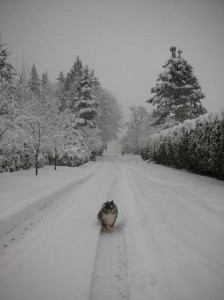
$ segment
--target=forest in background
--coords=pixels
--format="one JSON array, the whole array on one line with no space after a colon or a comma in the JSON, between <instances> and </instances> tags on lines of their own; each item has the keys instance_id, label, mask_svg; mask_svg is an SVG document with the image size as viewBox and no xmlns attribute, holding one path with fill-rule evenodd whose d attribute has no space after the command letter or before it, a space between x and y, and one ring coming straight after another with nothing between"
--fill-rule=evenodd
<instances>
[{"instance_id":1,"label":"forest in background","mask_svg":"<svg viewBox=\"0 0 224 300\"><path fill-rule=\"evenodd\" d=\"M78 56L73 65L66 75L61 71L55 83L50 82L47 72L43 73L40 78L35 63L30 69L24 61L19 68L15 69L8 61L9 51L5 44L0 43L0 172L13 171L35 167L36 176L38 172L38 168L48 164L60 165L69 166L77 166L86 162L102 153L108 142L116 138L122 126L122 110L115 96L110 92L102 87L93 70L83 64Z\"/></svg>"},{"instance_id":2,"label":"forest in background","mask_svg":"<svg viewBox=\"0 0 224 300\"><path fill-rule=\"evenodd\" d=\"M38 175L38 168L48 164L54 165L56 170L57 165L61 165L74 167L94 159L97 155L101 155L109 142L119 137L123 153L129 153L141 155L142 159L180 168L185 168L198 173L223 178L224 174L224 113L208 114L201 102L205 97L197 79L193 72L193 67L182 56L182 51L174 46L170 48L171 56L163 66L163 70L158 76L155 86L151 88L151 97L146 101L153 107L149 113L143 106L131 106L129 119L124 125L121 106L115 96L109 91L103 88L94 72L77 57L71 69L65 74L61 71L58 76L56 83L50 82L46 71L40 77L34 63L30 69L24 61L17 70L8 62L9 51L5 44L0 43L0 172L13 171L34 167Z\"/></svg>"}]
</instances>

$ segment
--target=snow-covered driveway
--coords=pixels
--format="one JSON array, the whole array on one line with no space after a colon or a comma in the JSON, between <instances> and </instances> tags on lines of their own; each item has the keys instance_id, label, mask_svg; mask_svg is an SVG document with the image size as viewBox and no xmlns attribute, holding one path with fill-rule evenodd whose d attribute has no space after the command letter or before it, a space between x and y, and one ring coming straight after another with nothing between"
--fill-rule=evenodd
<instances>
[{"instance_id":1,"label":"snow-covered driveway","mask_svg":"<svg viewBox=\"0 0 224 300\"><path fill-rule=\"evenodd\" d=\"M53 198L49 195L43 206L32 206L28 200L29 194L23 191L23 197L15 182L22 180L20 174L5 179L6 174L1 175L3 179L0 183L10 181L14 188L10 199L10 185L4 185L4 196L8 195L9 207L4 203L4 209L7 213L6 229L10 227L10 223L16 224L10 216L10 212L19 220L19 210L15 216L12 199L18 188L18 197L34 209L27 220L17 225L15 229L0 239L0 300L64 300L68 299L87 300L116 299L147 300L155 299L164 300L224 300L224 182L153 164L148 164L135 156L105 157L94 163L87 164L82 168L69 169L70 175L67 183L55 190L50 179L46 188L51 186ZM100 234L100 227L95 217L102 203L113 199L117 204L120 212L114 231L108 234ZM24 203L21 215L26 211Z\"/></svg>"}]
</instances>

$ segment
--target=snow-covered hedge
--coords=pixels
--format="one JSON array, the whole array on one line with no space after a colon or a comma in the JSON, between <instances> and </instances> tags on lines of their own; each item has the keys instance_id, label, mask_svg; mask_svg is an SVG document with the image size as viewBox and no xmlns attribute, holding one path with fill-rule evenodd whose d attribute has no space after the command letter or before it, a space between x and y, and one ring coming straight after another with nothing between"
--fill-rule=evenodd
<instances>
[{"instance_id":1,"label":"snow-covered hedge","mask_svg":"<svg viewBox=\"0 0 224 300\"><path fill-rule=\"evenodd\" d=\"M28 169L35 166L35 154L32 150L28 145L24 144L15 143L14 145L7 145L7 148L5 147L0 148L0 173L7 172L13 172L22 169ZM78 166L89 161L92 155L88 147L84 145L79 144L75 146L68 146L59 150L58 165L74 167ZM38 168L45 167L49 162L54 163L53 154L45 151L45 152L39 154L38 161Z\"/></svg>"},{"instance_id":2,"label":"snow-covered hedge","mask_svg":"<svg viewBox=\"0 0 224 300\"><path fill-rule=\"evenodd\" d=\"M144 147L141 150L141 155L144 160L148 160L150 159L162 164L172 166L179 168L185 168L194 172L213 176L219 178L224 178L224 112L212 113L201 116L193 120L186 120L184 123L169 129L164 130L157 134L151 136Z\"/></svg>"},{"instance_id":3,"label":"snow-covered hedge","mask_svg":"<svg viewBox=\"0 0 224 300\"><path fill-rule=\"evenodd\" d=\"M10 146L9 144L7 148L0 149L0 173L7 172L13 172L21 169L25 170L35 166L35 156L32 150L28 145L24 144L15 143L14 145ZM40 153L38 160L38 168L45 167L43 166L47 164L48 160L46 153Z\"/></svg>"},{"instance_id":4,"label":"snow-covered hedge","mask_svg":"<svg viewBox=\"0 0 224 300\"><path fill-rule=\"evenodd\" d=\"M32 153L30 148L26 147L26 145L20 145L19 144L11 146L9 144L8 148L4 148L0 150L1 151L0 160L0 173L7 172L11 172L16 171L22 169L29 169L33 164L33 153Z\"/></svg>"},{"instance_id":5,"label":"snow-covered hedge","mask_svg":"<svg viewBox=\"0 0 224 300\"><path fill-rule=\"evenodd\" d=\"M61 165L73 167L78 166L88 161L89 161L90 157L88 153L83 149L73 146L72 146L68 148L63 150L64 151L60 154L59 165Z\"/></svg>"}]
</instances>

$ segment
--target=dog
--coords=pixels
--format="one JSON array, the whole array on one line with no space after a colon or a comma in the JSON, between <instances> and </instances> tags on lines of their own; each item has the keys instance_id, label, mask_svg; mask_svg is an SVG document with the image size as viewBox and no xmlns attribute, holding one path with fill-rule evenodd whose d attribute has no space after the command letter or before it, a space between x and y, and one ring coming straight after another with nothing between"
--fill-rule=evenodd
<instances>
[{"instance_id":1,"label":"dog","mask_svg":"<svg viewBox=\"0 0 224 300\"><path fill-rule=\"evenodd\" d=\"M101 223L101 232L107 232L111 231L114 226L115 223L118 215L118 209L116 205L113 201L108 201L103 204L98 214L98 219Z\"/></svg>"}]
</instances>

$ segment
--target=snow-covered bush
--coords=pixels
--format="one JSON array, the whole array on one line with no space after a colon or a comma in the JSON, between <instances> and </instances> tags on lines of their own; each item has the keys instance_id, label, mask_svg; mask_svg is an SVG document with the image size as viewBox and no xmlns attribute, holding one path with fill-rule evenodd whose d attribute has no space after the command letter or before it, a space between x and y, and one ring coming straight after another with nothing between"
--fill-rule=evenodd
<instances>
[{"instance_id":1,"label":"snow-covered bush","mask_svg":"<svg viewBox=\"0 0 224 300\"><path fill-rule=\"evenodd\" d=\"M41 168L42 168L46 165L48 164L48 157L46 153L40 153L38 159L37 165L38 169ZM34 158L32 161L32 167L34 168L36 167L36 163Z\"/></svg>"},{"instance_id":2,"label":"snow-covered bush","mask_svg":"<svg viewBox=\"0 0 224 300\"><path fill-rule=\"evenodd\" d=\"M73 146L70 147L63 150L60 156L59 163L59 165L74 167L78 166L88 161L90 158L87 152L83 149Z\"/></svg>"},{"instance_id":3,"label":"snow-covered bush","mask_svg":"<svg viewBox=\"0 0 224 300\"><path fill-rule=\"evenodd\" d=\"M13 172L22 169L28 169L32 167L34 163L34 156L30 147L29 147L25 144L16 142L13 144L8 144L7 147L2 147L1 149L0 162L0 172Z\"/></svg>"},{"instance_id":4,"label":"snow-covered bush","mask_svg":"<svg viewBox=\"0 0 224 300\"><path fill-rule=\"evenodd\" d=\"M224 112L216 113L206 114L193 120L187 120L183 123L170 129L164 130L157 134L150 136L145 147L141 149L141 155L144 160L152 159L161 164L173 166L179 168L185 168L194 172L213 176L220 178L224 178Z\"/></svg>"},{"instance_id":5,"label":"snow-covered bush","mask_svg":"<svg viewBox=\"0 0 224 300\"><path fill-rule=\"evenodd\" d=\"M20 155L21 156L22 164L22 169L26 170L32 167L33 162L33 158L34 156L31 149L28 145L24 144L24 146L23 150Z\"/></svg>"},{"instance_id":6,"label":"snow-covered bush","mask_svg":"<svg viewBox=\"0 0 224 300\"><path fill-rule=\"evenodd\" d=\"M7 165L7 160L6 156L2 155L0 155L0 173L2 173L6 171Z\"/></svg>"},{"instance_id":7,"label":"snow-covered bush","mask_svg":"<svg viewBox=\"0 0 224 300\"><path fill-rule=\"evenodd\" d=\"M90 159L95 160L96 156L98 155L102 155L103 149L104 147L100 133L100 131L96 126L95 128L83 127L84 128L80 128L81 135L82 134L85 138L85 143L87 147L86 150L89 154L90 155Z\"/></svg>"},{"instance_id":8,"label":"snow-covered bush","mask_svg":"<svg viewBox=\"0 0 224 300\"><path fill-rule=\"evenodd\" d=\"M10 152L12 151L8 151L2 155L0 155L0 172L11 172L16 171L22 168L22 161L20 156L18 153Z\"/></svg>"}]
</instances>

